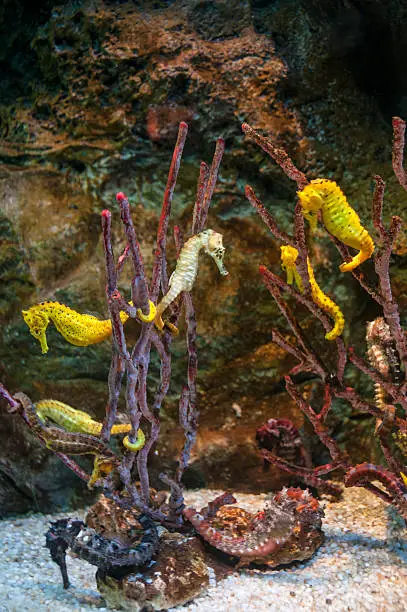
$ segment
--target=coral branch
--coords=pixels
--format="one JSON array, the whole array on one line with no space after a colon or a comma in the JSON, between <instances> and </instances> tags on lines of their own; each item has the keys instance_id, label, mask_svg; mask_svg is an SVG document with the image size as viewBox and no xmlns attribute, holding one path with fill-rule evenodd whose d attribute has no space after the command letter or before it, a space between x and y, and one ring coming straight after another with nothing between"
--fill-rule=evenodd
<instances>
[{"instance_id":1,"label":"coral branch","mask_svg":"<svg viewBox=\"0 0 407 612\"><path fill-rule=\"evenodd\" d=\"M365 361L365 360L355 354L353 349L349 347L349 356L350 360L355 366L372 380L383 388L392 398L395 402L400 404L407 413L407 398L398 388L395 384L388 380L385 380L377 370L369 366Z\"/></svg>"},{"instance_id":2,"label":"coral branch","mask_svg":"<svg viewBox=\"0 0 407 612\"><path fill-rule=\"evenodd\" d=\"M162 276L162 271L166 266L166 243L168 226L171 209L172 198L176 183L182 155L188 130L187 123L181 122L179 128L178 136L174 150L167 181L157 235L157 240L152 279L150 290L151 300L155 303L157 302Z\"/></svg>"},{"instance_id":3,"label":"coral branch","mask_svg":"<svg viewBox=\"0 0 407 612\"><path fill-rule=\"evenodd\" d=\"M263 278L263 281L279 307L286 319L303 351L307 357L307 362L312 362L315 369L322 378L325 376L325 371L318 359L312 352L307 342L302 335L300 327L296 321L288 306L282 298L280 288L287 288L287 291L294 295L294 290L278 277L271 272L264 266L259 266L259 270Z\"/></svg>"},{"instance_id":4,"label":"coral branch","mask_svg":"<svg viewBox=\"0 0 407 612\"><path fill-rule=\"evenodd\" d=\"M149 296L142 257L140 248L131 216L128 200L121 191L117 194L116 198L119 203L121 212L121 218L124 225L126 235L133 262L134 272L134 277L132 287L132 298L134 306L140 308L145 316L149 314Z\"/></svg>"},{"instance_id":5,"label":"coral branch","mask_svg":"<svg viewBox=\"0 0 407 612\"><path fill-rule=\"evenodd\" d=\"M274 465L283 471L299 478L306 484L319 490L320 492L329 494L336 498L340 497L342 495L342 491L341 487L331 482L318 477L316 474L318 468L314 469L291 464L270 452L264 449L261 452L262 457L268 462ZM327 473L342 467L341 465L329 464L329 466L321 466L322 468L327 469Z\"/></svg>"},{"instance_id":6,"label":"coral branch","mask_svg":"<svg viewBox=\"0 0 407 612\"><path fill-rule=\"evenodd\" d=\"M328 430L322 421L307 402L303 398L297 390L289 375L285 377L287 391L297 404L305 416L307 416L312 424L317 435L329 451L332 458L335 464L345 467L348 465L348 460L345 453L340 448L336 441L330 436Z\"/></svg>"},{"instance_id":7,"label":"coral branch","mask_svg":"<svg viewBox=\"0 0 407 612\"><path fill-rule=\"evenodd\" d=\"M350 469L345 476L345 486L365 486L366 482L376 481L380 482L388 491L388 495L407 522L407 488L404 484L401 478L398 478L391 472L382 467L367 463L363 463Z\"/></svg>"},{"instance_id":8,"label":"coral branch","mask_svg":"<svg viewBox=\"0 0 407 612\"><path fill-rule=\"evenodd\" d=\"M256 196L253 189L248 185L246 185L245 190L245 195L248 200L257 211L265 224L273 235L284 243L293 247L295 246L293 238L291 237L285 232L279 228L276 222L271 214L267 210L261 201Z\"/></svg>"},{"instance_id":9,"label":"coral branch","mask_svg":"<svg viewBox=\"0 0 407 612\"><path fill-rule=\"evenodd\" d=\"M308 180L305 175L294 164L284 149L280 148L275 145L267 138L262 136L247 123L242 123L242 129L244 134L256 142L256 144L262 148L283 170L290 179L296 182L299 190L301 190L308 184Z\"/></svg>"},{"instance_id":10,"label":"coral branch","mask_svg":"<svg viewBox=\"0 0 407 612\"><path fill-rule=\"evenodd\" d=\"M8 390L4 387L4 385L0 383L0 397L4 398L9 405L9 407L8 411L11 413L15 412L19 410L20 404L17 400L15 400Z\"/></svg>"},{"instance_id":11,"label":"coral branch","mask_svg":"<svg viewBox=\"0 0 407 612\"><path fill-rule=\"evenodd\" d=\"M129 358L124 335L123 326L120 317L120 305L114 298L118 295L116 269L114 259L111 237L111 214L109 210L104 210L101 215L102 227L102 232L104 249L107 281L106 286L106 295L112 327L113 342L120 355L125 359Z\"/></svg>"},{"instance_id":12,"label":"coral branch","mask_svg":"<svg viewBox=\"0 0 407 612\"><path fill-rule=\"evenodd\" d=\"M116 418L118 404L125 367L123 359L117 352L114 346L112 346L112 353L110 369L109 368L108 382L109 398L106 407L106 414L101 433L101 439L108 443L110 437L112 428Z\"/></svg>"},{"instance_id":13,"label":"coral branch","mask_svg":"<svg viewBox=\"0 0 407 612\"><path fill-rule=\"evenodd\" d=\"M399 117L392 117L393 134L392 163L394 172L401 186L407 191L407 174L404 168L403 169L404 156L405 138L406 122Z\"/></svg>"},{"instance_id":14,"label":"coral branch","mask_svg":"<svg viewBox=\"0 0 407 612\"><path fill-rule=\"evenodd\" d=\"M210 204L211 202L218 176L219 169L225 149L225 144L223 138L218 138L216 144L213 160L209 170L209 175L207 180L200 212L196 227L196 231L199 232L203 231L206 221Z\"/></svg>"},{"instance_id":15,"label":"coral branch","mask_svg":"<svg viewBox=\"0 0 407 612\"><path fill-rule=\"evenodd\" d=\"M210 170L205 162L201 162L200 167L200 172L198 181L197 192L194 208L191 232L192 236L202 230L197 228L203 228L203 224L201 222L202 209L204 202L205 195L207 188L210 174Z\"/></svg>"}]
</instances>

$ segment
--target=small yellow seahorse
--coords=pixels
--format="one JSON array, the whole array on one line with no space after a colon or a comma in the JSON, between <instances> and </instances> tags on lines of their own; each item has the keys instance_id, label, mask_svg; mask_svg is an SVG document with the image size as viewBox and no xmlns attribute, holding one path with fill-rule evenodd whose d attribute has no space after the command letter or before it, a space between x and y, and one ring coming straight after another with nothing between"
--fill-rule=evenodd
<instances>
[{"instance_id":1,"label":"small yellow seahorse","mask_svg":"<svg viewBox=\"0 0 407 612\"><path fill-rule=\"evenodd\" d=\"M181 250L175 269L169 280L169 290L158 305L155 320L155 324L158 329L162 330L164 326L162 315L166 309L177 297L182 291L191 291L197 275L199 254L202 249L213 258L222 276L228 274L224 266L223 261L225 250L222 243L223 238L221 234L209 229L191 237L185 244ZM172 324L166 323L174 334L179 332Z\"/></svg>"},{"instance_id":2,"label":"small yellow seahorse","mask_svg":"<svg viewBox=\"0 0 407 612\"><path fill-rule=\"evenodd\" d=\"M326 340L335 340L343 332L345 320L343 314L338 305L325 294L323 292L317 284L312 267L308 258L307 259L308 272L310 282L312 299L319 307L330 315L334 319L335 324L332 330L325 335ZM287 283L291 285L295 281L299 291L303 293L303 286L301 278L296 267L296 262L298 255L298 251L294 247L288 246L281 246L281 268L286 271L287 277Z\"/></svg>"},{"instance_id":3,"label":"small yellow seahorse","mask_svg":"<svg viewBox=\"0 0 407 612\"><path fill-rule=\"evenodd\" d=\"M345 262L340 265L340 271L345 272L353 270L372 255L374 250L374 243L367 230L361 225L359 216L349 204L345 196L338 185L333 181L325 179L314 179L301 191L297 192L302 208L304 217L309 221L312 230L315 230L318 218L317 213L321 210L323 222L328 231L346 245L359 250L358 254L349 262Z\"/></svg>"},{"instance_id":4,"label":"small yellow seahorse","mask_svg":"<svg viewBox=\"0 0 407 612\"><path fill-rule=\"evenodd\" d=\"M88 413L74 408L60 401L51 399L45 399L35 403L35 408L38 418L45 424L48 419L70 432L84 433L98 436L102 429L102 423L92 419ZM136 442L131 443L127 434L123 440L123 445L129 450L135 452L141 449L145 443L145 436L142 430L138 429ZM112 426L111 433L113 435L131 432L131 424L117 424Z\"/></svg>"},{"instance_id":5,"label":"small yellow seahorse","mask_svg":"<svg viewBox=\"0 0 407 612\"><path fill-rule=\"evenodd\" d=\"M43 354L48 352L48 346L46 336L46 330L51 320L57 329L67 341L76 346L85 346L98 343L110 337L112 330L111 320L100 320L92 315L79 313L65 305L58 302L43 302L32 306L27 310L22 311L24 320L28 326L33 337L39 340ZM144 322L148 322L153 321L156 313L155 305L150 301L150 311L148 315L144 315L140 309L137 309L137 316ZM119 315L123 324L128 318L128 316L123 310Z\"/></svg>"}]
</instances>

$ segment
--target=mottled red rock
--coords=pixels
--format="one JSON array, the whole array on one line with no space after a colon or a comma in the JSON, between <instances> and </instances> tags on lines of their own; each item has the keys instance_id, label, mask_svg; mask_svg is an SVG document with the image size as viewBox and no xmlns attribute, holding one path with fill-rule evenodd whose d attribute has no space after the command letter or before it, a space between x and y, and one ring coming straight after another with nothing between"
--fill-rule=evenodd
<instances>
[{"instance_id":1,"label":"mottled red rock","mask_svg":"<svg viewBox=\"0 0 407 612\"><path fill-rule=\"evenodd\" d=\"M194 508L185 508L184 517L191 522L197 532L211 547L238 559L238 567L257 565L265 565L273 568L285 564L310 558L324 541L322 526L323 511L318 502L309 492L298 488L285 488L267 501L264 511L252 514L232 505L222 506L213 517L206 507L197 512Z\"/></svg>"}]
</instances>

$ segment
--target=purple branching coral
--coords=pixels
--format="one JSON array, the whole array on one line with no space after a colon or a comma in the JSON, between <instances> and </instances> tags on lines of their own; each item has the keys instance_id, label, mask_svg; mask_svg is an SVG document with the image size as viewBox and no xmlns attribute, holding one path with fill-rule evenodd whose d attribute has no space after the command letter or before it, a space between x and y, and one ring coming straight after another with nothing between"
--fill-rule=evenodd
<instances>
[{"instance_id":1,"label":"purple branching coral","mask_svg":"<svg viewBox=\"0 0 407 612\"><path fill-rule=\"evenodd\" d=\"M285 379L286 389L304 415L308 418L320 440L329 451L332 462L312 469L301 461L298 465L264 447L262 453L264 458L281 469L302 479L307 483L335 495L340 492L336 484L319 478L336 470L344 472L345 486L362 486L386 501L395 505L407 521L407 481L405 477L407 448L407 383L405 379L407 364L407 348L406 333L401 327L398 305L393 296L389 272L390 259L395 240L402 225L401 217L393 216L388 227L384 225L382 215L385 184L381 176L373 176L375 184L372 208L372 219L379 238L373 259L378 285L372 288L358 267L352 270L352 274L361 286L382 309L383 316L367 325L367 360L356 354L352 347L346 347L340 335L335 340L335 365L331 367L323 362L304 334L287 301L287 296L305 306L312 315L320 321L326 331L330 329L330 323L325 313L313 300L307 263L308 259L307 235L300 200L294 208L294 235L283 232L249 185L245 187L246 196L271 232L282 243L298 250L296 264L303 288L301 292L262 265L259 269L264 283L287 321L295 342L290 341L279 331L273 329L272 340L293 356L299 362ZM376 419L376 433L388 468L365 463L354 466L329 431L326 422L334 397L348 401L354 410L370 414ZM285 151L277 147L247 124L242 124L243 132L277 162L288 177L296 182L300 192L310 183L305 175L297 169ZM298 389L292 376L299 372L307 372L317 376L324 386L324 399L320 411L315 410ZM393 168L400 185L407 191L407 173L403 166L406 122L399 118L393 118ZM345 368L348 361L374 382L376 391L375 402L367 400L345 382ZM352 259L348 247L335 237L329 234L346 263Z\"/></svg>"},{"instance_id":2,"label":"purple branching coral","mask_svg":"<svg viewBox=\"0 0 407 612\"><path fill-rule=\"evenodd\" d=\"M106 209L101 214L102 230L106 270L106 295L112 328L112 354L108 380L109 395L102 430L99 438L80 433L64 432L68 449L85 446L96 452L105 447L110 463L97 484L103 486L104 493L123 508L135 507L166 525L182 526L183 495L182 476L189 461L191 449L196 437L199 413L196 398L197 353L195 313L191 294L185 291L170 307L170 321L176 325L184 306L188 360L186 383L180 395L179 420L185 434L185 441L174 477L162 474L161 478L170 488L169 502L158 508L151 505L148 462L151 451L158 440L160 432L160 408L169 388L171 373L171 351L172 335L166 327L160 334L152 322L142 322L138 339L131 349L127 345L120 313L124 311L130 318L136 318L136 313L149 314L150 302L156 304L160 294L166 294L169 284L167 272L166 251L168 229L173 195L188 130L187 123L181 122L170 168L159 221L151 281L148 282L128 200L122 192L116 196L127 241L124 251L116 259L112 246L112 213ZM211 166L201 161L197 192L190 232L191 235L199 233L204 229L224 150L224 141L219 137ZM126 409L132 428L128 436L130 445L136 441L140 425L148 430L145 443L137 452L125 450L122 459L113 457L108 446L112 427L115 421L123 380L126 381L125 393ZM38 422L31 401L22 394L14 396L0 384L0 396L6 400L9 412L18 412L37 435L53 451L53 446L56 428L47 428ZM160 381L151 402L148 401L147 384L151 350L157 351L160 362ZM126 260L131 260L133 268L131 287L132 305L123 297L117 286ZM64 444L58 446L56 454L81 478L89 482L89 477L68 454L63 452ZM175 227L175 238L178 255L183 245L180 229Z\"/></svg>"}]
</instances>

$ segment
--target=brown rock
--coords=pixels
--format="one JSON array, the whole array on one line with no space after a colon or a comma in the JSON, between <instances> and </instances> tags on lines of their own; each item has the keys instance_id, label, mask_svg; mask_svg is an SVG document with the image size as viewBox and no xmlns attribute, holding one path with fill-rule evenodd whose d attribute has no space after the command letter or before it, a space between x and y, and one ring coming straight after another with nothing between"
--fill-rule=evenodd
<instances>
[{"instance_id":1,"label":"brown rock","mask_svg":"<svg viewBox=\"0 0 407 612\"><path fill-rule=\"evenodd\" d=\"M160 539L160 548L157 557L146 571L131 574L120 580L105 575L99 570L96 576L99 590L110 606L134 612L141 611L146 606L153 610L161 610L186 603L200 594L203 590L209 586L209 573L204 551L204 546L199 538L164 531Z\"/></svg>"}]
</instances>

